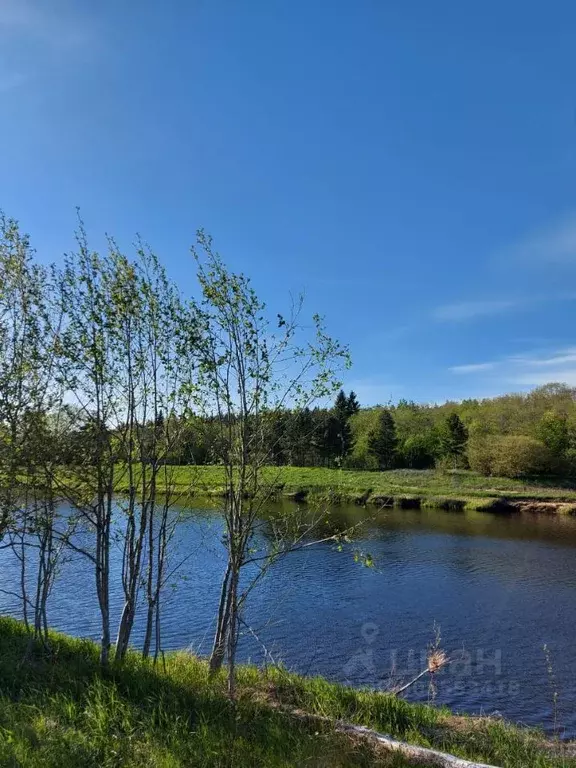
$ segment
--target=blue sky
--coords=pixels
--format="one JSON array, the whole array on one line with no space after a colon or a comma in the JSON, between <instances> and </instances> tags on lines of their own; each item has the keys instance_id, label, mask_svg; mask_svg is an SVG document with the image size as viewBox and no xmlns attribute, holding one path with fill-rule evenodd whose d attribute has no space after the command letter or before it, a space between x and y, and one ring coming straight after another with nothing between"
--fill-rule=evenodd
<instances>
[{"instance_id":1,"label":"blue sky","mask_svg":"<svg viewBox=\"0 0 576 768\"><path fill-rule=\"evenodd\" d=\"M576 6L572 0L467 3L460 0L235 0L56 2L0 0L1 207L31 233L42 260L58 259L71 245L75 205L80 205L96 244L106 230L127 246L138 231L148 239L186 291L195 284L187 247L199 225L208 229L229 265L248 273L273 310L285 308L287 293L305 291L308 310L324 313L333 335L350 344L354 365L347 381L366 404L404 397L428 401L524 390L555 379L576 385Z\"/></svg>"}]
</instances>

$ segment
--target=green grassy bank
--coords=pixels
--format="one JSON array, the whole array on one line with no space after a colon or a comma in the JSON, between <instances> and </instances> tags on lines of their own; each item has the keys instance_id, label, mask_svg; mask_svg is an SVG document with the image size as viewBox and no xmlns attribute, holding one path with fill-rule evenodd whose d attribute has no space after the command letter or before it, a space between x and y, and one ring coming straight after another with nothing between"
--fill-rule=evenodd
<instances>
[{"instance_id":1,"label":"green grassy bank","mask_svg":"<svg viewBox=\"0 0 576 768\"><path fill-rule=\"evenodd\" d=\"M443 472L431 470L393 470L385 472L354 471L323 468L268 467L263 470L263 481L272 486L279 497L286 497L301 501L314 498L326 498L335 502L365 503L369 505L438 506L447 508L504 511L504 498L511 511L525 508L529 511L572 513L576 512L576 486L567 482L563 487L558 479L520 480L497 477L486 477L470 471ZM179 466L170 468L170 480L180 493L201 496L216 496L224 493L224 474L221 466ZM119 470L117 481L118 491L127 491L125 475Z\"/></svg>"},{"instance_id":2,"label":"green grassy bank","mask_svg":"<svg viewBox=\"0 0 576 768\"><path fill-rule=\"evenodd\" d=\"M165 664L155 668L131 653L123 667L100 675L95 644L52 633L50 654L36 646L24 662L27 637L22 624L3 617L0 621L0 766L68 767L73 766L160 766L170 768L193 766L408 766L404 758L391 756L371 744L337 733L329 723L296 718L279 708L283 706L366 725L416 744L429 746L468 758L511 768L576 768L576 761L561 745L546 741L542 736L495 720L452 716L447 711L408 703L389 695L358 691L333 684L319 678L307 679L278 670L259 671L251 666L239 668L239 694L236 704L226 699L224 678L209 682L206 663L183 653L167 655Z\"/></svg>"}]
</instances>

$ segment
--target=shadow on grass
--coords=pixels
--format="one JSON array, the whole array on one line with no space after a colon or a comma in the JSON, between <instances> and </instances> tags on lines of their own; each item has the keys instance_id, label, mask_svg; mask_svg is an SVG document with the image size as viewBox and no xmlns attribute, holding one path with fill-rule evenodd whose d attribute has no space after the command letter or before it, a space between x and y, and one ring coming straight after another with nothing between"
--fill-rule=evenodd
<instances>
[{"instance_id":1,"label":"shadow on grass","mask_svg":"<svg viewBox=\"0 0 576 768\"><path fill-rule=\"evenodd\" d=\"M409 765L396 757L376 760L369 745L352 742L326 725L302 722L272 708L264 700L242 693L235 704L226 697L224 678L209 682L205 663L188 656L173 656L168 659L166 671L142 660L137 654L131 654L123 665L104 674L100 671L96 646L92 643L55 634L51 636L51 653L36 644L23 664L29 638L20 623L0 618L0 764L32 766L106 765L171 766L200 765L213 766L280 766L308 764L322 766ZM9 735L2 746L2 734Z\"/></svg>"},{"instance_id":2,"label":"shadow on grass","mask_svg":"<svg viewBox=\"0 0 576 768\"><path fill-rule=\"evenodd\" d=\"M239 695L235 704L226 697L224 676L209 682L207 663L187 654L169 655L165 670L142 660L138 653L130 653L123 666L101 673L96 644L52 633L50 654L38 644L22 664L29 639L21 623L0 617L0 765L50 768L128 766L132 768L181 768L188 766L280 767L295 766L409 766L405 759L376 751L368 742L336 733L330 724L307 718L297 719L272 706L271 702L317 714L362 724L410 741L508 768L575 768L573 755L552 753L541 737L499 721L456 717L445 711L410 703L390 695L338 686L320 678L304 678L275 669L266 674L249 667L239 667Z\"/></svg>"}]
</instances>

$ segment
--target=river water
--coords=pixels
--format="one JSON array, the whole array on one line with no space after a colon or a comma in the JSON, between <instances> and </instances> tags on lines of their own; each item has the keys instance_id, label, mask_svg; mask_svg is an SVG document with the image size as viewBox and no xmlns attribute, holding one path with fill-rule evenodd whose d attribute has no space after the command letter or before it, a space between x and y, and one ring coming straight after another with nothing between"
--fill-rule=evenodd
<instances>
[{"instance_id":1,"label":"river water","mask_svg":"<svg viewBox=\"0 0 576 768\"><path fill-rule=\"evenodd\" d=\"M266 653L292 670L359 686L385 688L410 679L424 667L427 649L439 630L442 647L454 661L439 674L433 691L426 679L406 693L408 699L444 703L457 712L499 714L513 720L554 730L553 695L558 692L557 721L563 736L576 737L576 519L562 516L510 515L386 509L369 522L352 545L340 551L330 543L297 552L276 563L251 596L247 620L255 634L246 633L241 642L241 658L261 663ZM209 650L224 563L222 517L216 508L185 509L172 561L184 560L166 592L162 637L166 649L189 649L206 654ZM98 614L92 574L86 561L77 555L64 565L49 602L49 622L56 628L78 636L99 637ZM17 588L17 565L5 551L0 558L3 588ZM356 507L337 507L334 514L348 524L368 513ZM376 566L368 569L355 561L353 549L372 555ZM0 594L0 612L19 614L12 597ZM116 617L122 601L118 587L112 596ZM119 552L114 552L113 569L117 577L120 566ZM134 644L141 641L142 627L135 627Z\"/></svg>"}]
</instances>

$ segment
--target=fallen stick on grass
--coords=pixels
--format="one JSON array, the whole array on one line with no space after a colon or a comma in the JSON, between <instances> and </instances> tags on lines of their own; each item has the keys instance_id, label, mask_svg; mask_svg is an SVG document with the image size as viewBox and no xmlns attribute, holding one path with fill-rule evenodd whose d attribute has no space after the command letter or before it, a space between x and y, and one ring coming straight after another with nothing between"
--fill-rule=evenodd
<instances>
[{"instance_id":1,"label":"fallen stick on grass","mask_svg":"<svg viewBox=\"0 0 576 768\"><path fill-rule=\"evenodd\" d=\"M435 750L410 744L393 738L366 727L349 723L324 716L309 713L299 709L295 709L276 703L272 705L292 716L304 720L310 720L319 721L331 724L337 732L369 739L389 751L401 754L409 759L416 765L429 766L433 768L499 768L495 766L471 761Z\"/></svg>"},{"instance_id":2,"label":"fallen stick on grass","mask_svg":"<svg viewBox=\"0 0 576 768\"><path fill-rule=\"evenodd\" d=\"M397 740L366 727L335 721L335 729L340 732L348 733L369 738L390 751L397 752L408 758L419 765L430 766L437 768L498 768L486 764L469 761L449 754L426 748L413 745Z\"/></svg>"}]
</instances>

